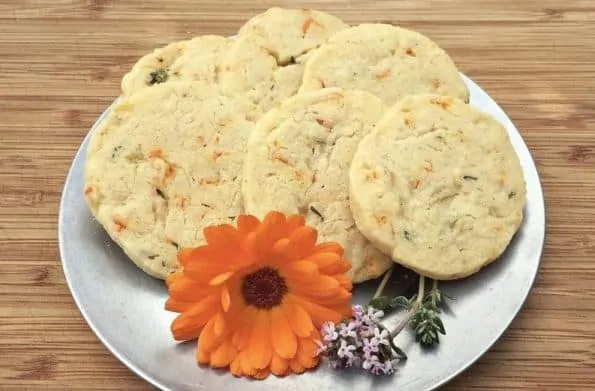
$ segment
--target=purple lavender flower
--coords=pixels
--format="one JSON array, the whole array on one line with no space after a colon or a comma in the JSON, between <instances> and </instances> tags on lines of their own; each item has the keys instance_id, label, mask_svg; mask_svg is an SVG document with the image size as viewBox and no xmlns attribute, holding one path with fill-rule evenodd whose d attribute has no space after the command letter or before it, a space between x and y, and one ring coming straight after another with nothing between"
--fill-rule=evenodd
<instances>
[{"instance_id":1,"label":"purple lavender flower","mask_svg":"<svg viewBox=\"0 0 595 391\"><path fill-rule=\"evenodd\" d=\"M368 338L363 338L363 345L362 349L363 353L365 359L369 358L373 353L377 353L379 351L377 342L372 340Z\"/></svg>"},{"instance_id":2,"label":"purple lavender flower","mask_svg":"<svg viewBox=\"0 0 595 391\"><path fill-rule=\"evenodd\" d=\"M332 368L339 369L355 366L360 366L365 370L375 375L392 374L396 368L394 362L397 358L390 344L390 334L378 323L384 314L372 307L353 305L352 310L352 317L337 324L330 322L325 322L321 329L322 341L317 341L318 348L317 355L324 355L328 360L329 364Z\"/></svg>"},{"instance_id":3,"label":"purple lavender flower","mask_svg":"<svg viewBox=\"0 0 595 391\"><path fill-rule=\"evenodd\" d=\"M365 314L365 312L363 306L359 305L353 305L352 308L352 315L353 321L358 327L362 325L364 319L363 318Z\"/></svg>"},{"instance_id":4,"label":"purple lavender flower","mask_svg":"<svg viewBox=\"0 0 595 391\"><path fill-rule=\"evenodd\" d=\"M339 336L336 330L336 328L333 322L326 322L322 325L321 332L322 336L324 340L324 341L331 342L337 340Z\"/></svg>"},{"instance_id":5,"label":"purple lavender flower","mask_svg":"<svg viewBox=\"0 0 595 391\"><path fill-rule=\"evenodd\" d=\"M357 330L359 326L355 321L352 321L348 323L347 324L343 323L340 324L340 329L339 333L343 338L349 337L355 339L357 339Z\"/></svg>"},{"instance_id":6,"label":"purple lavender flower","mask_svg":"<svg viewBox=\"0 0 595 391\"><path fill-rule=\"evenodd\" d=\"M367 315L371 321L372 322L379 322L382 317L384 316L384 312L380 310L375 309L375 308L370 306L367 310Z\"/></svg>"},{"instance_id":7,"label":"purple lavender flower","mask_svg":"<svg viewBox=\"0 0 595 391\"><path fill-rule=\"evenodd\" d=\"M318 356L324 353L328 350L328 346L324 344L320 341L318 340L313 341L315 342L318 347L317 351L316 352L316 356Z\"/></svg>"},{"instance_id":8,"label":"purple lavender flower","mask_svg":"<svg viewBox=\"0 0 595 391\"><path fill-rule=\"evenodd\" d=\"M337 351L337 356L343 360L345 366L352 366L354 362L355 362L357 358L353 352L358 348L354 345L350 345L343 339L340 346Z\"/></svg>"},{"instance_id":9,"label":"purple lavender flower","mask_svg":"<svg viewBox=\"0 0 595 391\"><path fill-rule=\"evenodd\" d=\"M366 370L371 370L379 360L378 356L376 355L369 355L362 363L362 368Z\"/></svg>"},{"instance_id":10,"label":"purple lavender flower","mask_svg":"<svg viewBox=\"0 0 595 391\"><path fill-rule=\"evenodd\" d=\"M387 330L383 330L377 327L374 330L374 335L371 339L376 346L380 345L381 344L388 346L390 346L389 339L388 341L389 335L389 334Z\"/></svg>"},{"instance_id":11,"label":"purple lavender flower","mask_svg":"<svg viewBox=\"0 0 595 391\"><path fill-rule=\"evenodd\" d=\"M385 373L384 367L384 363L377 361L373 363L372 363L371 367L369 370L372 374L377 375L379 375Z\"/></svg>"}]
</instances>

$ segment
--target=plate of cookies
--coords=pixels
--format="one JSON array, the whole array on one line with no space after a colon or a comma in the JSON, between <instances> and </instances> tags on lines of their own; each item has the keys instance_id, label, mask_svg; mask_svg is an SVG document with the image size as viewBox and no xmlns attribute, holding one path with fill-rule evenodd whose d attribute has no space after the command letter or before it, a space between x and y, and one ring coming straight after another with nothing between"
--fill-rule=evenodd
<instances>
[{"instance_id":1,"label":"plate of cookies","mask_svg":"<svg viewBox=\"0 0 595 391\"><path fill-rule=\"evenodd\" d=\"M538 272L545 234L545 208L539 176L528 147L510 119L489 95L458 69L454 59L431 38L402 26L367 22L351 25L324 11L273 7L249 18L233 36L202 35L160 47L138 59L122 77L120 94L98 119L81 144L66 179L59 211L59 241L63 269L71 294L88 325L111 353L141 378L163 390L340 390L433 390L471 366L499 339L523 306Z\"/></svg>"}]
</instances>

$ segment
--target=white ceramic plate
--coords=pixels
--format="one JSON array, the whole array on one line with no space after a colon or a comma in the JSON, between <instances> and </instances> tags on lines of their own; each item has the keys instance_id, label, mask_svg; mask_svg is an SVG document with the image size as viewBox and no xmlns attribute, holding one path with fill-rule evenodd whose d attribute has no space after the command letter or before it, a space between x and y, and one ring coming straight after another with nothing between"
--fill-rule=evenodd
<instances>
[{"instance_id":1,"label":"white ceramic plate","mask_svg":"<svg viewBox=\"0 0 595 391\"><path fill-rule=\"evenodd\" d=\"M142 273L109 238L97 222L92 217L83 200L83 164L89 136L85 138L74 159L65 183L59 213L59 242L63 268L68 285L79 309L91 328L107 348L124 364L151 384L165 390L269 390L324 391L329 390L421 391L434 389L450 380L474 363L503 334L522 306L531 289L539 266L545 234L545 209L540 180L530 152L514 125L493 99L471 80L463 76L471 93L470 104L495 117L507 128L522 165L528 188L528 198L523 224L505 254L496 262L471 278L441 285L445 292L455 298L443 318L447 332L437 350L425 353L414 343L410 332L402 332L396 341L408 354L409 358L393 376L379 378L329 370L324 364L315 371L279 378L271 376L262 382L236 378L228 373L200 368L194 360L195 343L177 344L171 337L170 324L176 315L162 310L167 293L163 283ZM355 288L354 299L361 302L370 298L372 287L368 285ZM398 320L398 314L389 318L387 325L392 327Z\"/></svg>"}]
</instances>

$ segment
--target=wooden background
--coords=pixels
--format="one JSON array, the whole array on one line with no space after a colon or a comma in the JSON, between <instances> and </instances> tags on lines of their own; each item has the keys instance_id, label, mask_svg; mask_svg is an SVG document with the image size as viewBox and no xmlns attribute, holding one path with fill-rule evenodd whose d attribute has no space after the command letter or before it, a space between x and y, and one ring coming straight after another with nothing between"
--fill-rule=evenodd
<instances>
[{"instance_id":1,"label":"wooden background","mask_svg":"<svg viewBox=\"0 0 595 391\"><path fill-rule=\"evenodd\" d=\"M595 177L595 6L592 0L328 0L314 2L237 0L1 0L0 13L0 389L107 389L142 390L151 388L111 356L85 324L66 287L57 249L57 211L63 180L76 149L95 119L118 94L120 78L137 58L157 46L202 33L232 34L248 16L276 4L292 7L313 7L335 13L349 22L376 21L396 22L430 35L454 57L460 69L486 89L507 111L522 133L535 158L542 177L547 203L548 235L541 271L531 296L519 318L489 353L445 389L452 391L477 390L590 390L595 388L595 218L593 208Z\"/></svg>"}]
</instances>

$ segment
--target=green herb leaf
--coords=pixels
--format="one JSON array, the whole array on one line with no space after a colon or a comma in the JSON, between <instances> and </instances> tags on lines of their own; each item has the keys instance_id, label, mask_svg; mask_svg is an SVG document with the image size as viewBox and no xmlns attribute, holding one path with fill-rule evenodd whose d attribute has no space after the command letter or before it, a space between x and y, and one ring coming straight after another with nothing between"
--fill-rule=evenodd
<instances>
[{"instance_id":1,"label":"green herb leaf","mask_svg":"<svg viewBox=\"0 0 595 391\"><path fill-rule=\"evenodd\" d=\"M149 79L148 84L151 85L159 84L165 82L168 78L168 74L166 70L161 69L151 72L149 75Z\"/></svg>"},{"instance_id":2,"label":"green herb leaf","mask_svg":"<svg viewBox=\"0 0 595 391\"><path fill-rule=\"evenodd\" d=\"M314 206L310 206L310 210L315 214L323 221L324 221L324 217L323 216Z\"/></svg>"},{"instance_id":3,"label":"green herb leaf","mask_svg":"<svg viewBox=\"0 0 595 391\"><path fill-rule=\"evenodd\" d=\"M405 230L403 233L404 238L408 241L412 240L411 239L411 236L409 231Z\"/></svg>"},{"instance_id":4,"label":"green herb leaf","mask_svg":"<svg viewBox=\"0 0 595 391\"><path fill-rule=\"evenodd\" d=\"M397 297L393 297L390 304L391 308L408 310L411 306L411 302L406 297L402 296L395 296Z\"/></svg>"},{"instance_id":5,"label":"green herb leaf","mask_svg":"<svg viewBox=\"0 0 595 391\"><path fill-rule=\"evenodd\" d=\"M371 300L368 304L369 306L373 307L378 310L385 311L391 308L391 300L389 297L385 296L380 296L376 298Z\"/></svg>"}]
</instances>

